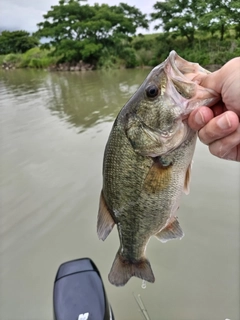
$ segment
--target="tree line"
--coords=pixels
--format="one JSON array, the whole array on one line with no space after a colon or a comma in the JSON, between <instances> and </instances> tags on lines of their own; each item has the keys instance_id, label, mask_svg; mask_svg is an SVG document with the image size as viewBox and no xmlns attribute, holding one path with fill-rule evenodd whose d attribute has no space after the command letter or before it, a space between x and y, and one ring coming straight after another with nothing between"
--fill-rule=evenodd
<instances>
[{"instance_id":1,"label":"tree line","mask_svg":"<svg viewBox=\"0 0 240 320\"><path fill-rule=\"evenodd\" d=\"M25 31L3 31L0 35L0 54L23 53L32 48L38 46L43 49L51 49L50 55L58 57L60 62L77 62L81 60L100 66L110 60L112 64L117 59L124 59L126 67L134 67L136 63L136 50L149 46L150 42L146 44L139 34L136 41L138 27L148 30L150 22L155 22L155 29L162 32L162 40L172 38L172 39L185 38L190 49L196 40L196 33L209 34L213 37L218 37L221 42L229 31L233 32L236 39L240 38L240 0L176 0L158 1L154 4L152 13L148 16L139 9L126 3L122 3L113 6L105 4L88 5L85 0L60 0L58 5L51 6L50 10L43 16L43 21L37 24L38 30L32 35ZM45 39L45 43L41 43L40 39Z\"/></svg>"}]
</instances>

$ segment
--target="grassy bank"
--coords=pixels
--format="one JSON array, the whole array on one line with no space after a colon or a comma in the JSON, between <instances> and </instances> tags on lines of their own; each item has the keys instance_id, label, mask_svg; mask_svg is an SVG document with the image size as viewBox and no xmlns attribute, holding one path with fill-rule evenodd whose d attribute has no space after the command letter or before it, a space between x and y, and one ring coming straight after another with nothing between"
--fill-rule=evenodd
<instances>
[{"instance_id":1,"label":"grassy bank","mask_svg":"<svg viewBox=\"0 0 240 320\"><path fill-rule=\"evenodd\" d=\"M0 65L2 65L6 64L10 66L12 65L16 68L48 68L48 67L57 63L59 59L59 57L57 57L51 56L51 50L41 50L41 49L37 47L29 50L23 54L18 53L18 54L13 53L6 55L0 55Z\"/></svg>"},{"instance_id":2,"label":"grassy bank","mask_svg":"<svg viewBox=\"0 0 240 320\"><path fill-rule=\"evenodd\" d=\"M201 34L197 35L193 44L191 45L183 38L175 38L173 33L167 36L164 34L149 34L151 35L146 35L134 37L130 43L130 47L126 48L126 52L121 55L121 57L108 53L107 48L103 48L103 53L95 67L99 69L115 69L125 67L132 67L155 66L164 60L168 55L171 50L175 50L179 55L188 60L193 62L197 62L204 66L213 64L222 65L232 58L240 55L240 39L236 39L230 34L225 40L221 41L217 38L210 37L201 37ZM0 56L0 65L18 68L49 68L56 65L60 62L64 62L61 57L52 56L52 50L41 50L38 48L33 48L23 54L9 54L4 56Z\"/></svg>"}]
</instances>

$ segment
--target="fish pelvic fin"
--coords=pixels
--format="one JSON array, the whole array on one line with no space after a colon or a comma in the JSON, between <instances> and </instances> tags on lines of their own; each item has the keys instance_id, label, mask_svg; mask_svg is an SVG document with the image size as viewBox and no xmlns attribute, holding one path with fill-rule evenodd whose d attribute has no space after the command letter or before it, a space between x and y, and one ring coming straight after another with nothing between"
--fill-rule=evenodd
<instances>
[{"instance_id":1,"label":"fish pelvic fin","mask_svg":"<svg viewBox=\"0 0 240 320\"><path fill-rule=\"evenodd\" d=\"M103 240L104 241L112 230L115 224L115 223L107 207L104 197L103 192L101 192L100 199L98 215L97 222L97 232L99 239Z\"/></svg>"},{"instance_id":2,"label":"fish pelvic fin","mask_svg":"<svg viewBox=\"0 0 240 320\"><path fill-rule=\"evenodd\" d=\"M134 276L152 283L156 280L155 279L150 263L146 258L142 258L139 260L135 261L129 260L123 257L118 253L117 253L108 277L110 283L116 286L123 286L128 282L130 278Z\"/></svg>"},{"instance_id":3,"label":"fish pelvic fin","mask_svg":"<svg viewBox=\"0 0 240 320\"><path fill-rule=\"evenodd\" d=\"M184 237L184 232L183 232L177 219L177 217L172 217L170 221L159 233L155 234L155 235L158 239L159 240L164 243L170 240L175 239L182 239L183 235Z\"/></svg>"}]
</instances>

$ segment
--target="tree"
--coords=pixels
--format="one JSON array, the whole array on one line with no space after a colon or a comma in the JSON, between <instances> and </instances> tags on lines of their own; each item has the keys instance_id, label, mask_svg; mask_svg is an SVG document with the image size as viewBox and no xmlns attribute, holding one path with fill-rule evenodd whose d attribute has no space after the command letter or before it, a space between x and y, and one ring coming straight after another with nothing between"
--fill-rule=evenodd
<instances>
[{"instance_id":1,"label":"tree","mask_svg":"<svg viewBox=\"0 0 240 320\"><path fill-rule=\"evenodd\" d=\"M129 6L128 4L124 3L120 3L119 6L114 6L110 7L110 10L116 15L118 15L118 21L116 21L112 20L114 26L114 30L115 32L125 34L130 36L135 35L138 27L141 27L145 29L148 29L149 25L148 26L148 21L146 18L146 14L142 14L140 10L133 6Z\"/></svg>"},{"instance_id":2,"label":"tree","mask_svg":"<svg viewBox=\"0 0 240 320\"><path fill-rule=\"evenodd\" d=\"M157 2L154 6L155 12L151 14L152 20L160 20L160 23L154 28L158 29L160 26L166 31L173 31L177 34L187 38L189 44L193 44L195 32L197 30L209 31L213 34L219 31L220 35L220 40L223 40L226 31L230 25L233 25L236 31L236 35L237 37L240 29L239 21L240 9L240 4L239 0L170 0L162 2Z\"/></svg>"},{"instance_id":3,"label":"tree","mask_svg":"<svg viewBox=\"0 0 240 320\"><path fill-rule=\"evenodd\" d=\"M222 41L227 30L232 23L236 26L235 27L239 26L239 18L240 12L236 9L239 9L240 7L239 1L227 0L211 0L205 4L205 12L203 16L199 17L199 29L206 31L208 30L213 34L219 31L220 35L220 40Z\"/></svg>"},{"instance_id":4,"label":"tree","mask_svg":"<svg viewBox=\"0 0 240 320\"><path fill-rule=\"evenodd\" d=\"M13 31L11 32L6 30L1 32L0 37L0 54L19 53L23 53L32 48L38 46L39 42L39 41L36 37L32 36L26 31Z\"/></svg>"},{"instance_id":5,"label":"tree","mask_svg":"<svg viewBox=\"0 0 240 320\"><path fill-rule=\"evenodd\" d=\"M160 2L156 2L154 5L155 12L151 14L152 20L160 20L159 24L155 26L155 29L162 27L165 31L170 32L174 31L175 33L187 38L189 44L193 44L196 28L197 30L199 16L203 14L204 9L203 0L170 0L168 1Z\"/></svg>"},{"instance_id":6,"label":"tree","mask_svg":"<svg viewBox=\"0 0 240 320\"><path fill-rule=\"evenodd\" d=\"M230 22L231 26L233 26L235 30L236 38L236 39L240 37L240 4L239 0L231 0L229 9L230 11L230 15L229 13L230 18Z\"/></svg>"},{"instance_id":7,"label":"tree","mask_svg":"<svg viewBox=\"0 0 240 320\"><path fill-rule=\"evenodd\" d=\"M148 28L148 21L145 15L140 12L137 8L121 3L117 6L110 6L106 4L90 6L86 4L82 4L86 0L60 0L58 5L52 7L44 16L44 21L38 24L39 29L37 34L42 37L50 38L50 42L44 45L45 47L51 45L56 49L52 52L56 55L62 55L64 60L72 62L73 61L85 60L87 62L97 62L101 54L102 48L106 47L112 49L117 49L122 40L127 38L135 34L138 27Z\"/></svg>"}]
</instances>

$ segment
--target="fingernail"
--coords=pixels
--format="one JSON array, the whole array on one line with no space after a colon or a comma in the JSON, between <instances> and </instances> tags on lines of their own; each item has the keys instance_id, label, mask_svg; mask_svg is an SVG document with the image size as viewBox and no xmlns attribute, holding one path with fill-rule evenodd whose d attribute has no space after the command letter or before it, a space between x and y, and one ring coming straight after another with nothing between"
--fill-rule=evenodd
<instances>
[{"instance_id":1,"label":"fingernail","mask_svg":"<svg viewBox=\"0 0 240 320\"><path fill-rule=\"evenodd\" d=\"M199 125L203 126L205 124L205 120L203 115L201 111L198 111L195 116L195 118L194 118L196 123Z\"/></svg>"},{"instance_id":2,"label":"fingernail","mask_svg":"<svg viewBox=\"0 0 240 320\"><path fill-rule=\"evenodd\" d=\"M217 125L222 129L229 129L231 127L231 123L227 114L223 115L225 116L221 116L218 120L217 118Z\"/></svg>"}]
</instances>

